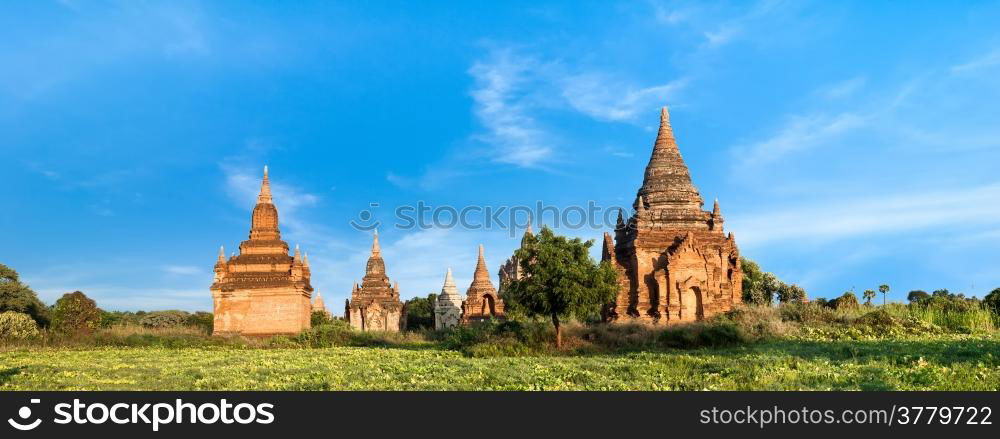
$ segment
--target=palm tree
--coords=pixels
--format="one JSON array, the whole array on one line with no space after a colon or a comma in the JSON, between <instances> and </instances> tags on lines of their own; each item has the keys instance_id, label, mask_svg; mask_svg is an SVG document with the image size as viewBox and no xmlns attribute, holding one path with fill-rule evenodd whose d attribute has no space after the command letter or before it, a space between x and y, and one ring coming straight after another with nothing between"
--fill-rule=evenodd
<instances>
[{"instance_id":1,"label":"palm tree","mask_svg":"<svg viewBox=\"0 0 1000 439\"><path fill-rule=\"evenodd\" d=\"M871 305L871 300L877 296L877 295L874 290L870 289L868 289L863 292L863 297L866 301L866 305Z\"/></svg>"},{"instance_id":2,"label":"palm tree","mask_svg":"<svg viewBox=\"0 0 1000 439\"><path fill-rule=\"evenodd\" d=\"M883 306L887 305L886 304L886 300L887 294L890 290L890 287L886 284L881 284L878 289L883 295Z\"/></svg>"}]
</instances>

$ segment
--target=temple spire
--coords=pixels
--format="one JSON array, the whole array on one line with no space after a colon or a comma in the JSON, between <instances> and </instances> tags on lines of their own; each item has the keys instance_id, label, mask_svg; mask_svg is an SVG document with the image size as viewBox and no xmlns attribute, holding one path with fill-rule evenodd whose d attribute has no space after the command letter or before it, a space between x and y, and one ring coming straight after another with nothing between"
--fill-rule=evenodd
<instances>
[{"instance_id":1,"label":"temple spire","mask_svg":"<svg viewBox=\"0 0 1000 439\"><path fill-rule=\"evenodd\" d=\"M220 248L218 256L218 262L223 263L225 263L225 259L224 246L220 246Z\"/></svg>"},{"instance_id":2,"label":"temple spire","mask_svg":"<svg viewBox=\"0 0 1000 439\"><path fill-rule=\"evenodd\" d=\"M450 287L455 289L455 283L453 279L451 267L448 267L444 284L444 288L446 289Z\"/></svg>"},{"instance_id":3,"label":"temple spire","mask_svg":"<svg viewBox=\"0 0 1000 439\"><path fill-rule=\"evenodd\" d=\"M489 273L484 256L484 248L481 243L479 246L478 258L476 268L474 274L474 278L473 283L474 285L478 280L479 282L488 281L489 277Z\"/></svg>"},{"instance_id":4,"label":"temple spire","mask_svg":"<svg viewBox=\"0 0 1000 439\"><path fill-rule=\"evenodd\" d=\"M258 197L258 204L266 203L271 205L272 201L272 197L269 181L268 168L265 164L261 188L260 193Z\"/></svg>"},{"instance_id":5,"label":"temple spire","mask_svg":"<svg viewBox=\"0 0 1000 439\"><path fill-rule=\"evenodd\" d=\"M373 243L371 253L371 257L380 256L380 251L379 238L377 229L375 229L374 234Z\"/></svg>"},{"instance_id":6,"label":"temple spire","mask_svg":"<svg viewBox=\"0 0 1000 439\"><path fill-rule=\"evenodd\" d=\"M659 130L649 162L646 168L642 187L638 190L639 195L643 195L650 209L665 207L695 211L701 211L702 199L698 191L692 183L689 170L681 155L674 136L667 107L661 110Z\"/></svg>"},{"instance_id":7,"label":"temple spire","mask_svg":"<svg viewBox=\"0 0 1000 439\"><path fill-rule=\"evenodd\" d=\"M297 264L302 262L301 253L298 243L296 245L294 253L294 260Z\"/></svg>"}]
</instances>

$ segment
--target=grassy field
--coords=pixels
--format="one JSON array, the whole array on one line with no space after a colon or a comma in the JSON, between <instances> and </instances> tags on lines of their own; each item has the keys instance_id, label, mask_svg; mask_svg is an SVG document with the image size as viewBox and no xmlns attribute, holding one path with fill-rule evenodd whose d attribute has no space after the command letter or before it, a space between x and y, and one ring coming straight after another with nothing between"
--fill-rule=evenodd
<instances>
[{"instance_id":1,"label":"grassy field","mask_svg":"<svg viewBox=\"0 0 1000 439\"><path fill-rule=\"evenodd\" d=\"M0 351L0 390L489 390L952 390L1000 390L1000 338L995 335L941 335L934 338L830 341L780 340L735 347L588 355L473 358L430 344L407 347L334 347L310 349L261 349L215 346L188 348L143 347L43 348L10 347Z\"/></svg>"}]
</instances>

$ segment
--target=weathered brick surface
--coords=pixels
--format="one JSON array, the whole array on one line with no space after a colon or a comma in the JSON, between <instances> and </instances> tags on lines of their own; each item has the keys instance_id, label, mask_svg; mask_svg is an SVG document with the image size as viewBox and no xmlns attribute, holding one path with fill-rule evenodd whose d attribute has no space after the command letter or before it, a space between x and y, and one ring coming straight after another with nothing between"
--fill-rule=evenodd
<instances>
[{"instance_id":1,"label":"weathered brick surface","mask_svg":"<svg viewBox=\"0 0 1000 439\"><path fill-rule=\"evenodd\" d=\"M405 327L405 309L400 299L398 283L392 286L386 274L385 264L380 251L377 230L374 236L371 254L366 266L366 273L361 284L355 283L352 290L351 297L345 304L345 314L352 327L361 330L386 331L399 331Z\"/></svg>"},{"instance_id":2,"label":"weathered brick surface","mask_svg":"<svg viewBox=\"0 0 1000 439\"><path fill-rule=\"evenodd\" d=\"M310 327L311 294L313 289L310 283L311 274L307 256L303 257L297 247L294 256L289 256L289 247L280 237L277 208L273 204L266 167L261 190L252 215L249 239L241 243L239 254L226 259L222 248L215 266L215 279L211 288L214 307L214 334L268 335L279 334L295 334Z\"/></svg>"},{"instance_id":3,"label":"weathered brick surface","mask_svg":"<svg viewBox=\"0 0 1000 439\"><path fill-rule=\"evenodd\" d=\"M462 320L466 323L493 318L505 318L504 304L490 280L490 275L484 257L483 248L480 244L478 258L473 280L466 293L466 298L462 305Z\"/></svg>"},{"instance_id":4,"label":"weathered brick surface","mask_svg":"<svg viewBox=\"0 0 1000 439\"><path fill-rule=\"evenodd\" d=\"M733 234L724 235L722 214L717 201L712 212L702 211L703 201L691 178L675 141L667 110L663 108L660 128L644 178L633 206L637 212L626 221L620 214L613 245L611 234L605 234L602 259L612 261L619 274L619 293L614 303L605 309L605 318L610 321L638 321L666 324L698 320L726 311L741 301L742 277L738 251Z\"/></svg>"}]
</instances>

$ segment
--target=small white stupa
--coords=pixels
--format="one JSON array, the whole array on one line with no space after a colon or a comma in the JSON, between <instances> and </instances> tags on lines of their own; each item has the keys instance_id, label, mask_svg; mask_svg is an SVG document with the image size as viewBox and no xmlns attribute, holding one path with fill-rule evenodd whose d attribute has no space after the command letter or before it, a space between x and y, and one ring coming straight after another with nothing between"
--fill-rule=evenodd
<instances>
[{"instance_id":1,"label":"small white stupa","mask_svg":"<svg viewBox=\"0 0 1000 439\"><path fill-rule=\"evenodd\" d=\"M437 299L434 305L435 323L435 329L442 329L456 326L460 323L462 315L462 298L458 292L456 285L453 279L450 267L447 272L445 281L440 294Z\"/></svg>"}]
</instances>

